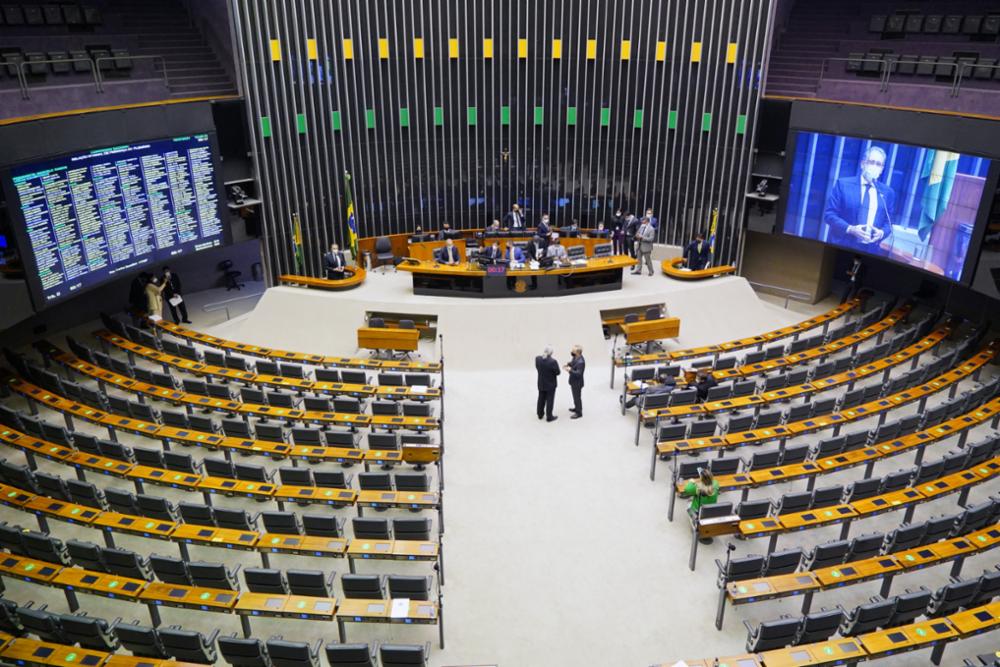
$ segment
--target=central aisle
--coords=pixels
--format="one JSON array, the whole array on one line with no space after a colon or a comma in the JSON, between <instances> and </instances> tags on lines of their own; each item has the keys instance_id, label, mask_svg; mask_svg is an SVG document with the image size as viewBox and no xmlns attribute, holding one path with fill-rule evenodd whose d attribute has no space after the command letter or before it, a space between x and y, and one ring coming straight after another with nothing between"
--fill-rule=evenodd
<instances>
[{"instance_id":1,"label":"central aisle","mask_svg":"<svg viewBox=\"0 0 1000 667\"><path fill-rule=\"evenodd\" d=\"M482 374L449 371L447 378L445 536L447 579L444 602L448 644L446 652L432 654L433 665L488 664L528 666L557 665L648 665L671 656L704 655L707 646L739 648L744 629L734 622L723 635L711 627L715 601L711 559L721 548L703 548L698 573L685 577L689 538L682 510L675 525L666 522L666 479L647 480L650 434L644 429L639 449L631 445L635 414L621 417L608 384L607 366L590 365L584 390L584 419L570 420L571 397L563 372L556 398L558 421L550 423L535 418L535 374L531 358L515 360L520 370ZM556 350L560 365L568 358L568 350Z\"/></svg>"}]
</instances>

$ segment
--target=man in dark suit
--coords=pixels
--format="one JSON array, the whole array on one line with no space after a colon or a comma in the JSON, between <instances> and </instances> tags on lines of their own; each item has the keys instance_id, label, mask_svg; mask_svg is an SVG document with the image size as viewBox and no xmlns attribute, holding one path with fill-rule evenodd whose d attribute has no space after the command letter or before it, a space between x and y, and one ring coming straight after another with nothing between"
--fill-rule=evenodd
<instances>
[{"instance_id":1,"label":"man in dark suit","mask_svg":"<svg viewBox=\"0 0 1000 667\"><path fill-rule=\"evenodd\" d=\"M707 267L710 259L710 245L705 239L703 234L699 232L695 235L695 239L686 247L684 255L685 263L686 267L692 270L701 270Z\"/></svg>"},{"instance_id":2,"label":"man in dark suit","mask_svg":"<svg viewBox=\"0 0 1000 667\"><path fill-rule=\"evenodd\" d=\"M324 255L324 267L327 280L338 280L345 278L345 272L346 262L343 253L339 251L339 246L335 243L330 246L330 251Z\"/></svg>"},{"instance_id":3,"label":"man in dark suit","mask_svg":"<svg viewBox=\"0 0 1000 667\"><path fill-rule=\"evenodd\" d=\"M178 275L172 272L169 267L165 266L163 268L162 280L164 285L163 296L169 307L173 320L175 324L184 323L192 323L188 318L188 313L185 302L183 301L181 283ZM180 297L180 301L176 305L171 301L177 301L177 297Z\"/></svg>"},{"instance_id":4,"label":"man in dark suit","mask_svg":"<svg viewBox=\"0 0 1000 667\"><path fill-rule=\"evenodd\" d=\"M623 241L629 256L634 258L638 258L638 251L635 237L640 226L640 220L634 215L630 213L625 217L624 237Z\"/></svg>"},{"instance_id":5,"label":"man in dark suit","mask_svg":"<svg viewBox=\"0 0 1000 667\"><path fill-rule=\"evenodd\" d=\"M654 229L658 229L658 219L654 216L652 208L647 208L643 219L649 223Z\"/></svg>"},{"instance_id":6,"label":"man in dark suit","mask_svg":"<svg viewBox=\"0 0 1000 667\"><path fill-rule=\"evenodd\" d=\"M482 252L481 256L484 257L492 262L502 259L502 252L497 241L493 241L491 245Z\"/></svg>"},{"instance_id":7,"label":"man in dark suit","mask_svg":"<svg viewBox=\"0 0 1000 667\"><path fill-rule=\"evenodd\" d=\"M536 357L535 362L537 374L537 384L538 394L536 412L539 419L545 417L548 422L555 421L558 417L552 414L554 402L554 397L557 385L557 377L561 372L557 361L552 357L553 351L552 346L546 346L543 354Z\"/></svg>"},{"instance_id":8,"label":"man in dark suit","mask_svg":"<svg viewBox=\"0 0 1000 667\"><path fill-rule=\"evenodd\" d=\"M547 213L542 215L536 229L536 235L541 239L541 243L539 244L540 256L544 256L544 253L548 246L551 233L551 228L549 222L549 216Z\"/></svg>"},{"instance_id":9,"label":"man in dark suit","mask_svg":"<svg viewBox=\"0 0 1000 667\"><path fill-rule=\"evenodd\" d=\"M613 244L613 251L615 255L620 255L625 254L624 244L625 234L625 218L621 209L619 207L609 219L606 226L610 231Z\"/></svg>"},{"instance_id":10,"label":"man in dark suit","mask_svg":"<svg viewBox=\"0 0 1000 667\"><path fill-rule=\"evenodd\" d=\"M865 272L865 266L859 255L854 255L851 266L846 273L847 281L841 303L844 303L854 297L861 288Z\"/></svg>"},{"instance_id":11,"label":"man in dark suit","mask_svg":"<svg viewBox=\"0 0 1000 667\"><path fill-rule=\"evenodd\" d=\"M454 246L454 241L450 238L446 240L444 247L440 249L442 263L453 266L459 264L460 260L460 254L458 248Z\"/></svg>"},{"instance_id":12,"label":"man in dark suit","mask_svg":"<svg viewBox=\"0 0 1000 667\"><path fill-rule=\"evenodd\" d=\"M569 375L568 381L571 389L574 405L570 412L573 413L571 419L577 419L582 417L582 402L581 395L584 384L585 360L582 354L582 347L579 345L574 345L571 351L571 362L564 367Z\"/></svg>"},{"instance_id":13,"label":"man in dark suit","mask_svg":"<svg viewBox=\"0 0 1000 667\"><path fill-rule=\"evenodd\" d=\"M438 240L443 240L451 238L453 234L452 230L449 223L445 222L442 228L438 234Z\"/></svg>"},{"instance_id":14,"label":"man in dark suit","mask_svg":"<svg viewBox=\"0 0 1000 667\"><path fill-rule=\"evenodd\" d=\"M697 397L699 401L706 401L709 389L717 385L718 383L710 372L705 369L698 369L695 380L695 386L697 393Z\"/></svg>"},{"instance_id":15,"label":"man in dark suit","mask_svg":"<svg viewBox=\"0 0 1000 667\"><path fill-rule=\"evenodd\" d=\"M826 203L823 219L829 228L829 242L857 251L879 255L887 255L892 245L892 218L895 202L895 193L888 185L879 182L886 160L886 150L872 144L865 152L860 162L860 171L858 175L839 179L831 190Z\"/></svg>"},{"instance_id":16,"label":"man in dark suit","mask_svg":"<svg viewBox=\"0 0 1000 667\"><path fill-rule=\"evenodd\" d=\"M512 230L517 229L521 229L525 226L524 221L524 217L517 203L512 205L511 211L504 216L504 227Z\"/></svg>"}]
</instances>

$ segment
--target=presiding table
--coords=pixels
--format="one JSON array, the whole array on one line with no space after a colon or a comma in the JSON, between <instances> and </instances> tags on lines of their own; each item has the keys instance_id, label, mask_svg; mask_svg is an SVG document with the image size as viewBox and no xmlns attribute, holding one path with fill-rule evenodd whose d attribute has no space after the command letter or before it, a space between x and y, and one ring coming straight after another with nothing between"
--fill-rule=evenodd
<instances>
[{"instance_id":1,"label":"presiding table","mask_svg":"<svg viewBox=\"0 0 1000 667\"><path fill-rule=\"evenodd\" d=\"M587 259L585 264L554 267L550 269L533 269L526 265L521 268L512 268L501 265L484 268L479 265L465 262L452 266L428 260L409 259L398 265L398 270L412 273L414 294L424 295L486 298L554 296L616 290L621 289L624 269L636 265L636 260L626 256Z\"/></svg>"}]
</instances>

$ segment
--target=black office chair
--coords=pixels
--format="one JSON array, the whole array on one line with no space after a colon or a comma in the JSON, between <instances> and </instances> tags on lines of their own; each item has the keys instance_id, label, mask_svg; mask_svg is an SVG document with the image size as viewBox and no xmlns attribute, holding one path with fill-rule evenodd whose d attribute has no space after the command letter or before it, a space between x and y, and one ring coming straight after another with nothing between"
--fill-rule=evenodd
<instances>
[{"instance_id":1,"label":"black office chair","mask_svg":"<svg viewBox=\"0 0 1000 667\"><path fill-rule=\"evenodd\" d=\"M219 633L218 628L207 637L198 632L182 630L180 626L170 626L158 630L157 633L167 654L179 661L203 664L212 664L216 661L217 655L215 641Z\"/></svg>"},{"instance_id":2,"label":"black office chair","mask_svg":"<svg viewBox=\"0 0 1000 667\"><path fill-rule=\"evenodd\" d=\"M271 662L264 643L258 638L244 639L233 636L218 637L217 642L218 649L223 659L234 667L271 667Z\"/></svg>"},{"instance_id":3,"label":"black office chair","mask_svg":"<svg viewBox=\"0 0 1000 667\"><path fill-rule=\"evenodd\" d=\"M376 239L374 251L375 255L376 266L384 267L385 263L392 264L395 271L396 257L392 251L391 240L387 237L383 236Z\"/></svg>"},{"instance_id":4,"label":"black office chair","mask_svg":"<svg viewBox=\"0 0 1000 667\"><path fill-rule=\"evenodd\" d=\"M219 270L223 272L226 288L228 292L234 289L239 290L246 285L237 281L243 272L233 269L234 263L230 260L223 260L218 266Z\"/></svg>"},{"instance_id":5,"label":"black office chair","mask_svg":"<svg viewBox=\"0 0 1000 667\"><path fill-rule=\"evenodd\" d=\"M330 667L376 667L376 648L363 643L357 644L341 644L331 643L326 645L325 650Z\"/></svg>"}]
</instances>

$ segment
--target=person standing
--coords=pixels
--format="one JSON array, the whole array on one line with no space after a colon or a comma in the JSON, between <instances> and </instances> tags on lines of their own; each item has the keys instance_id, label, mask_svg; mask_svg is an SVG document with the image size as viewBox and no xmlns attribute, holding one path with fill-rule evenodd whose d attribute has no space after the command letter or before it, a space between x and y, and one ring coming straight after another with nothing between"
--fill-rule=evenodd
<instances>
[{"instance_id":1,"label":"person standing","mask_svg":"<svg viewBox=\"0 0 1000 667\"><path fill-rule=\"evenodd\" d=\"M632 271L633 274L641 274L643 261L645 262L650 277L654 274L651 256L654 241L656 237L656 231L649 220L644 218L638 228L635 235L635 241L638 263Z\"/></svg>"},{"instance_id":2,"label":"person standing","mask_svg":"<svg viewBox=\"0 0 1000 667\"><path fill-rule=\"evenodd\" d=\"M614 255L621 255L625 254L624 242L625 238L625 218L620 208L615 210L614 214L609 219L607 226L610 231Z\"/></svg>"},{"instance_id":3,"label":"person standing","mask_svg":"<svg viewBox=\"0 0 1000 667\"><path fill-rule=\"evenodd\" d=\"M549 243L551 233L551 228L549 222L549 215L546 213L542 215L536 229L536 235L541 241L538 247L540 252L540 256L544 256Z\"/></svg>"},{"instance_id":4,"label":"person standing","mask_svg":"<svg viewBox=\"0 0 1000 667\"><path fill-rule=\"evenodd\" d=\"M185 301L183 300L181 282L178 275L173 273L169 267L165 266L163 270L162 280L163 284L163 296L166 300L175 324L184 323L192 323L189 319Z\"/></svg>"},{"instance_id":5,"label":"person standing","mask_svg":"<svg viewBox=\"0 0 1000 667\"><path fill-rule=\"evenodd\" d=\"M640 219L633 214L626 214L625 231L625 243L628 254L634 258L638 258L636 236L640 223Z\"/></svg>"},{"instance_id":6,"label":"person standing","mask_svg":"<svg viewBox=\"0 0 1000 667\"><path fill-rule=\"evenodd\" d=\"M545 417L547 422L555 421L558 417L553 415L554 397L557 385L557 378L561 372L557 361L552 357L553 351L552 346L546 346L542 355L535 357L535 363L537 374L537 381L538 397L536 407L538 419Z\"/></svg>"},{"instance_id":7,"label":"person standing","mask_svg":"<svg viewBox=\"0 0 1000 667\"><path fill-rule=\"evenodd\" d=\"M852 264L847 273L847 282L841 303L845 303L856 295L861 287L865 271L865 266L859 255L854 255Z\"/></svg>"},{"instance_id":8,"label":"person standing","mask_svg":"<svg viewBox=\"0 0 1000 667\"><path fill-rule=\"evenodd\" d=\"M571 389L573 400L573 407L570 412L574 414L570 419L577 419L582 417L582 400L581 396L584 383L585 360L582 353L582 347L575 344L571 350L571 362L564 367L569 376L568 382Z\"/></svg>"},{"instance_id":9,"label":"person standing","mask_svg":"<svg viewBox=\"0 0 1000 667\"><path fill-rule=\"evenodd\" d=\"M339 280L345 278L345 272L346 262L343 253L339 251L339 246L335 243L330 246L330 251L323 256L326 279L331 280Z\"/></svg>"},{"instance_id":10,"label":"person standing","mask_svg":"<svg viewBox=\"0 0 1000 667\"><path fill-rule=\"evenodd\" d=\"M514 229L521 230L524 226L524 217L518 205L515 202L512 206L511 211L504 216L504 226L509 229L514 230Z\"/></svg>"},{"instance_id":11,"label":"person standing","mask_svg":"<svg viewBox=\"0 0 1000 667\"><path fill-rule=\"evenodd\" d=\"M645 213L644 220L648 221L656 231L658 228L658 219L654 215L653 208L647 208Z\"/></svg>"},{"instance_id":12,"label":"person standing","mask_svg":"<svg viewBox=\"0 0 1000 667\"><path fill-rule=\"evenodd\" d=\"M694 271L705 269L708 265L711 253L710 244L706 242L703 233L697 232L693 241L689 243L685 250L684 254L685 266L689 269Z\"/></svg>"},{"instance_id":13,"label":"person standing","mask_svg":"<svg viewBox=\"0 0 1000 667\"><path fill-rule=\"evenodd\" d=\"M143 272L136 276L130 284L129 297L129 304L133 322L137 326L146 327L147 308L148 304L145 293L145 287L150 277L150 274Z\"/></svg>"},{"instance_id":14,"label":"person standing","mask_svg":"<svg viewBox=\"0 0 1000 667\"><path fill-rule=\"evenodd\" d=\"M156 320L162 319L162 307L163 303L162 294L165 288L165 284L158 276L152 276L147 284L145 288L145 292L147 304L147 316Z\"/></svg>"}]
</instances>

